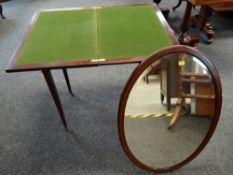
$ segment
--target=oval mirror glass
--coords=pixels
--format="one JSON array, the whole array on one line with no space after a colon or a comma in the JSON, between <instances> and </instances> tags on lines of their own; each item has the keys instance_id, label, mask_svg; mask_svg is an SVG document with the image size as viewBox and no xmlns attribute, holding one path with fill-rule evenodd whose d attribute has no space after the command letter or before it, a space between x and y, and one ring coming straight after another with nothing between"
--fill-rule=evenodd
<instances>
[{"instance_id":1,"label":"oval mirror glass","mask_svg":"<svg viewBox=\"0 0 233 175\"><path fill-rule=\"evenodd\" d=\"M155 171L166 171L178 167L194 158L207 143L211 136L218 120L221 106L221 88L218 75L212 64L196 50L189 48L179 47L173 51L165 52L158 57L151 57L136 69L129 80L122 97L120 108L120 135L123 147L127 154L133 162L145 169Z\"/></svg>"}]
</instances>

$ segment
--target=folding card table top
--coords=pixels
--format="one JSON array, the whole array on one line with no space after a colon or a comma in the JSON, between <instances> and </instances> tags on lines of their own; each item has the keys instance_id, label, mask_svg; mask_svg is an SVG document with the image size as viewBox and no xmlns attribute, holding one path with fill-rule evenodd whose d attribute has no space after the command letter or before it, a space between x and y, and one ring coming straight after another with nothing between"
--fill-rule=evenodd
<instances>
[{"instance_id":1,"label":"folding card table top","mask_svg":"<svg viewBox=\"0 0 233 175\"><path fill-rule=\"evenodd\" d=\"M129 6L104 7L84 9L80 8L43 10L35 14L32 21L28 32L27 32L23 42L14 56L7 69L8 72L34 70L40 70L44 68L56 68L85 66L102 63L106 63L133 62L146 57L158 49L174 44L171 38L169 29L165 27L161 20L161 16L156 13L156 7L152 5L137 5Z\"/></svg>"},{"instance_id":2,"label":"folding card table top","mask_svg":"<svg viewBox=\"0 0 233 175\"><path fill-rule=\"evenodd\" d=\"M63 120L63 124L66 126L64 115L50 69L63 69L64 73L70 92L71 90L67 73L66 68L114 64L132 63L141 62L148 56L157 50L174 44L178 44L172 31L156 5L148 4L142 4L140 5L132 5L108 7L99 7L86 9L82 8L59 9L43 10L35 14L30 24L30 26L21 44L14 55L5 71L7 72L37 71L41 70L44 75L49 88L54 99L59 112Z\"/></svg>"}]
</instances>

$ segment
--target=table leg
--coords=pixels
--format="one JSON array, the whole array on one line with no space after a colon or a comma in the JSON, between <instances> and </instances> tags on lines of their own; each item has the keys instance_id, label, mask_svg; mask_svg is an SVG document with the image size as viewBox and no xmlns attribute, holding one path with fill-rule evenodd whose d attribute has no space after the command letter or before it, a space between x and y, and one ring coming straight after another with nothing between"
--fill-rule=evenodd
<instances>
[{"instance_id":1,"label":"table leg","mask_svg":"<svg viewBox=\"0 0 233 175\"><path fill-rule=\"evenodd\" d=\"M159 7L159 2L160 4L161 0L153 0L154 3L156 3L164 16L167 21L170 11L169 8L165 7Z\"/></svg>"},{"instance_id":2,"label":"table leg","mask_svg":"<svg viewBox=\"0 0 233 175\"><path fill-rule=\"evenodd\" d=\"M153 0L154 3L159 4L161 1L162 0Z\"/></svg>"},{"instance_id":3,"label":"table leg","mask_svg":"<svg viewBox=\"0 0 233 175\"><path fill-rule=\"evenodd\" d=\"M183 1L185 0L179 0L178 4L172 8L174 12L181 4L182 2Z\"/></svg>"},{"instance_id":4,"label":"table leg","mask_svg":"<svg viewBox=\"0 0 233 175\"><path fill-rule=\"evenodd\" d=\"M60 115L60 117L66 130L68 130L66 121L64 113L62 107L59 97L55 84L54 79L53 81L53 77L50 70L42 70L42 72L43 74L49 89L55 103L58 111Z\"/></svg>"},{"instance_id":5,"label":"table leg","mask_svg":"<svg viewBox=\"0 0 233 175\"><path fill-rule=\"evenodd\" d=\"M1 15L2 19L5 19L5 16L3 14L3 9L1 3L0 6L0 17Z\"/></svg>"},{"instance_id":6,"label":"table leg","mask_svg":"<svg viewBox=\"0 0 233 175\"><path fill-rule=\"evenodd\" d=\"M210 7L206 6L202 6L198 15L195 16L193 22L194 20L194 25L203 32L206 36L208 40L207 39L207 43L210 43L214 40L212 39L215 34L215 33L212 26L211 27L210 21L212 14L212 9Z\"/></svg>"},{"instance_id":7,"label":"table leg","mask_svg":"<svg viewBox=\"0 0 233 175\"><path fill-rule=\"evenodd\" d=\"M69 79L67 71L67 69L63 68L63 72L67 85L69 92L73 97L74 95L72 91Z\"/></svg>"},{"instance_id":8,"label":"table leg","mask_svg":"<svg viewBox=\"0 0 233 175\"><path fill-rule=\"evenodd\" d=\"M179 40L180 44L189 45L193 46L197 43L199 42L199 37L197 36L188 36L184 34L189 30L191 23L191 17L192 7L193 5L188 1L187 0L187 4L185 12L183 19L181 23L180 30L181 28L181 33L179 37Z\"/></svg>"},{"instance_id":9,"label":"table leg","mask_svg":"<svg viewBox=\"0 0 233 175\"><path fill-rule=\"evenodd\" d=\"M161 103L165 102L164 101L164 96L161 92L160 95L161 99Z\"/></svg>"}]
</instances>

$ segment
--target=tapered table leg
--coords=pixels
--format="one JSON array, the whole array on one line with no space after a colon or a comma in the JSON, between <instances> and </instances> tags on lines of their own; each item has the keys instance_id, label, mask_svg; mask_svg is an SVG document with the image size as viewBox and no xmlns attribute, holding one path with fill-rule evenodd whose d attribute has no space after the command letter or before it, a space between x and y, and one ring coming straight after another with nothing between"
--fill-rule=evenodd
<instances>
[{"instance_id":1,"label":"tapered table leg","mask_svg":"<svg viewBox=\"0 0 233 175\"><path fill-rule=\"evenodd\" d=\"M66 69L64 67L63 72L66 82L69 92L73 97L74 95L72 91L69 79L68 74Z\"/></svg>"},{"instance_id":2,"label":"tapered table leg","mask_svg":"<svg viewBox=\"0 0 233 175\"><path fill-rule=\"evenodd\" d=\"M3 9L1 3L0 6L0 17L1 15L2 19L5 19L5 16L3 14Z\"/></svg>"},{"instance_id":3,"label":"tapered table leg","mask_svg":"<svg viewBox=\"0 0 233 175\"><path fill-rule=\"evenodd\" d=\"M174 12L179 6L180 6L183 0L179 0L178 4L172 8Z\"/></svg>"},{"instance_id":4,"label":"tapered table leg","mask_svg":"<svg viewBox=\"0 0 233 175\"><path fill-rule=\"evenodd\" d=\"M54 81L50 70L42 70L42 72L43 74L49 89L55 103L58 111L60 115L60 117L66 130L68 130L67 125L67 124L64 113L62 107L59 97Z\"/></svg>"}]
</instances>

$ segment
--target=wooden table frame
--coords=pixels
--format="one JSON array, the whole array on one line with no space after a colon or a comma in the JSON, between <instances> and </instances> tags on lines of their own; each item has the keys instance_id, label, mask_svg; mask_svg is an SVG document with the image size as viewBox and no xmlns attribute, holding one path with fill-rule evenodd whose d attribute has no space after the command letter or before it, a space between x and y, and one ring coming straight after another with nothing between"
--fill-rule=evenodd
<instances>
[{"instance_id":1,"label":"wooden table frame","mask_svg":"<svg viewBox=\"0 0 233 175\"><path fill-rule=\"evenodd\" d=\"M5 71L8 73L16 72L35 71L41 71L44 77L48 87L56 106L63 124L66 130L68 130L67 122L66 121L62 106L57 90L51 71L52 70L58 69L62 69L70 94L73 95L67 71L67 68L89 67L94 66L105 65L122 64L137 63L141 63L147 57L143 57L121 58L116 58L111 60L92 62L94 61L76 61L60 62L48 64L37 64L17 65L16 62L20 52L24 45L35 23L38 13L36 13L32 19L30 23L30 25L20 45L16 51ZM172 30L163 16L161 12L155 4L153 4L156 13L161 22L161 23L171 39L173 43L174 44L178 44L178 43L174 34L173 30ZM126 5L129 6L133 6L150 5L152 4L135 4L131 5ZM77 9L81 9L79 8L74 8Z\"/></svg>"}]
</instances>

